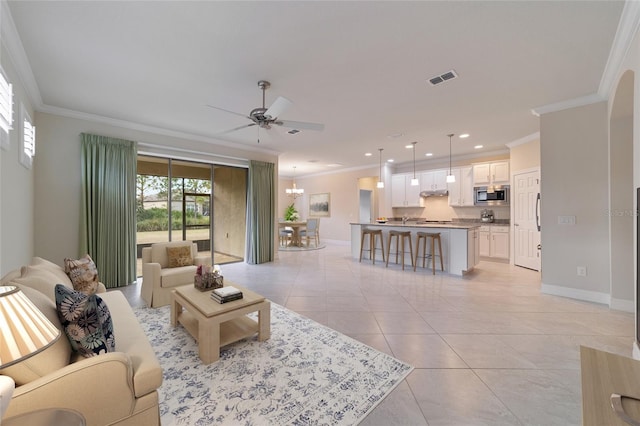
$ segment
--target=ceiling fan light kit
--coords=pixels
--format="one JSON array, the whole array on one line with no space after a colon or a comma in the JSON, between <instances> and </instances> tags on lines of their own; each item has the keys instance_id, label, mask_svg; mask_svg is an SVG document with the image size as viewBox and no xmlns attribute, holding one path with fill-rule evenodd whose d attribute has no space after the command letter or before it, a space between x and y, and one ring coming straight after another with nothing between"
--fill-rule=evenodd
<instances>
[{"instance_id":1,"label":"ceiling fan light kit","mask_svg":"<svg viewBox=\"0 0 640 426\"><path fill-rule=\"evenodd\" d=\"M218 135L228 134L235 131L254 126L258 126L258 131L260 128L269 130L274 125L294 129L287 133L294 134L304 130L322 131L325 124L294 121L279 120L280 115L290 108L293 104L290 100L284 97L280 96L275 100L269 108L266 107L266 90L271 86L270 82L263 80L259 80L258 86L262 92L262 107L255 108L247 115L231 111L211 105L206 106L246 118L253 122L218 133ZM258 133L258 143L260 142Z\"/></svg>"}]
</instances>

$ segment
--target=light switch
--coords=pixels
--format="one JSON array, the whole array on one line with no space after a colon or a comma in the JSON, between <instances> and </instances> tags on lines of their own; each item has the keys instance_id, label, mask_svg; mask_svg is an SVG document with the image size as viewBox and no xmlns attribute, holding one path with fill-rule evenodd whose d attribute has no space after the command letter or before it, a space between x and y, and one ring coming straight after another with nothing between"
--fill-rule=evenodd
<instances>
[{"instance_id":1,"label":"light switch","mask_svg":"<svg viewBox=\"0 0 640 426\"><path fill-rule=\"evenodd\" d=\"M558 224L563 225L575 225L576 223L576 216L574 215L570 216L558 216Z\"/></svg>"}]
</instances>

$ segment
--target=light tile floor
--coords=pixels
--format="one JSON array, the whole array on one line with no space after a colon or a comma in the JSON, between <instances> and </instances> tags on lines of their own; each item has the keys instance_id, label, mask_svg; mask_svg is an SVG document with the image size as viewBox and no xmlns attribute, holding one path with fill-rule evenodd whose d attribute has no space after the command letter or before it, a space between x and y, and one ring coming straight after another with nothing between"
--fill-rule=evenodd
<instances>
[{"instance_id":1,"label":"light tile floor","mask_svg":"<svg viewBox=\"0 0 640 426\"><path fill-rule=\"evenodd\" d=\"M349 247L328 244L325 249L306 252L279 252L276 262L261 265L233 264L223 266L224 281L233 281L259 292L273 301L413 365L416 369L360 424L367 425L581 425L581 396L579 346L583 344L631 357L635 320L632 314L609 310L604 306L540 293L540 273L500 263L481 262L473 273L463 278L423 269L402 271L399 266L357 261L351 258ZM143 304L139 297L139 284L123 290L133 305Z\"/></svg>"}]
</instances>

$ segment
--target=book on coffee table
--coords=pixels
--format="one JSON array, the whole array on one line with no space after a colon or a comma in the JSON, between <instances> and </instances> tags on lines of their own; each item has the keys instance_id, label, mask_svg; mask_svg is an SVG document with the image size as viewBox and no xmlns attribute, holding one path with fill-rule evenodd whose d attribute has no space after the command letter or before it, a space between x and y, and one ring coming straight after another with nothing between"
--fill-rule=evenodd
<instances>
[{"instance_id":1,"label":"book on coffee table","mask_svg":"<svg viewBox=\"0 0 640 426\"><path fill-rule=\"evenodd\" d=\"M214 289L211 294L212 299L216 300L220 303L225 303L234 300L240 299L243 297L243 293L238 289L232 286L222 287L223 288Z\"/></svg>"},{"instance_id":2,"label":"book on coffee table","mask_svg":"<svg viewBox=\"0 0 640 426\"><path fill-rule=\"evenodd\" d=\"M242 293L235 295L223 297L218 296L212 293L212 294L211 298L219 303L225 303L236 300L242 299L243 297Z\"/></svg>"}]
</instances>

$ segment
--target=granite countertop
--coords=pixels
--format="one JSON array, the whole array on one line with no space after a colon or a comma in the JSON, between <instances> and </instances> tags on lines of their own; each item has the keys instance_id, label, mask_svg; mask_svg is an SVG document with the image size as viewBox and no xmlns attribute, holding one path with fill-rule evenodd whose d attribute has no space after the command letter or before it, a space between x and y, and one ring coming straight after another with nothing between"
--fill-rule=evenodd
<instances>
[{"instance_id":1,"label":"granite countertop","mask_svg":"<svg viewBox=\"0 0 640 426\"><path fill-rule=\"evenodd\" d=\"M452 221L425 222L425 218L409 218L406 223L403 224L401 219L395 218L391 218L388 222L384 223L373 222L369 223L363 223L353 222L352 225L365 225L388 226L396 227L429 228L473 229L482 226L509 226L511 220L507 219L497 219L493 222L483 222L479 219L455 219Z\"/></svg>"},{"instance_id":2,"label":"granite countertop","mask_svg":"<svg viewBox=\"0 0 640 426\"><path fill-rule=\"evenodd\" d=\"M373 223L366 223L352 222L351 225L363 225L387 227L396 227L419 228L431 228L454 229L471 229L479 227L480 223L453 222L427 223L422 222L408 221L404 224L400 221L390 221L385 223L371 222Z\"/></svg>"}]
</instances>

